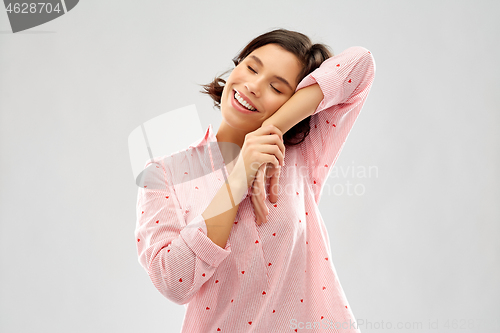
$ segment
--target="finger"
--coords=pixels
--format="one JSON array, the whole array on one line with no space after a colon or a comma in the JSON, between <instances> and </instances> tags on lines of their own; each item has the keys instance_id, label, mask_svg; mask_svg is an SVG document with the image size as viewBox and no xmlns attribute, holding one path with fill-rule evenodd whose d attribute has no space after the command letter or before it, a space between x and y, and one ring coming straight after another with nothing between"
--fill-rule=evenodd
<instances>
[{"instance_id":1,"label":"finger","mask_svg":"<svg viewBox=\"0 0 500 333\"><path fill-rule=\"evenodd\" d=\"M283 134L281 130L277 127L273 125L268 125L258 128L265 134L274 134L278 137L277 138L273 138L276 142L280 149L283 154L285 154L285 150ZM263 137L268 137L267 135Z\"/></svg>"},{"instance_id":2,"label":"finger","mask_svg":"<svg viewBox=\"0 0 500 333\"><path fill-rule=\"evenodd\" d=\"M257 200L258 200L256 196L252 195L251 199L253 207L254 207L255 219L256 224L260 226L263 222L263 214L261 208L260 208Z\"/></svg>"},{"instance_id":3,"label":"finger","mask_svg":"<svg viewBox=\"0 0 500 333\"><path fill-rule=\"evenodd\" d=\"M272 171L270 172L269 199L270 202L275 203L277 202L279 190L279 180L281 168L276 168L272 167Z\"/></svg>"},{"instance_id":4,"label":"finger","mask_svg":"<svg viewBox=\"0 0 500 333\"><path fill-rule=\"evenodd\" d=\"M261 208L259 205L257 196L252 193L251 198L252 204L254 208L255 218L256 223L260 226L263 222L263 213Z\"/></svg>"},{"instance_id":5,"label":"finger","mask_svg":"<svg viewBox=\"0 0 500 333\"><path fill-rule=\"evenodd\" d=\"M266 167L261 170L261 175L260 173L257 185L257 195L256 200L263 214L263 223L267 222L267 215L269 214L269 210L266 204L265 205L266 193L266 178L267 164L266 163Z\"/></svg>"},{"instance_id":6,"label":"finger","mask_svg":"<svg viewBox=\"0 0 500 333\"><path fill-rule=\"evenodd\" d=\"M267 215L269 214L269 210L266 204L265 205L266 193L266 179L265 175L266 171L263 171L267 169L268 168L263 168L257 184L258 194L256 200L257 198L257 203L259 206L262 212L263 216L263 223L267 222Z\"/></svg>"},{"instance_id":7,"label":"finger","mask_svg":"<svg viewBox=\"0 0 500 333\"><path fill-rule=\"evenodd\" d=\"M266 134L272 134L276 133L277 134L281 137L283 136L283 134L279 128L274 125L270 125L272 124L265 126L261 126L258 130Z\"/></svg>"},{"instance_id":8,"label":"finger","mask_svg":"<svg viewBox=\"0 0 500 333\"><path fill-rule=\"evenodd\" d=\"M274 144L264 145L260 147L260 152L264 154L267 154L266 158L265 163L271 163L275 165L276 166L280 166L284 165L284 156L283 154L277 145L273 143Z\"/></svg>"},{"instance_id":9,"label":"finger","mask_svg":"<svg viewBox=\"0 0 500 333\"><path fill-rule=\"evenodd\" d=\"M265 213L261 204L259 203L262 201L261 197L263 178L263 170L266 164L263 164L258 170L252 186L252 191L251 200L253 204L256 218L256 222L259 226L264 222L265 218Z\"/></svg>"}]
</instances>

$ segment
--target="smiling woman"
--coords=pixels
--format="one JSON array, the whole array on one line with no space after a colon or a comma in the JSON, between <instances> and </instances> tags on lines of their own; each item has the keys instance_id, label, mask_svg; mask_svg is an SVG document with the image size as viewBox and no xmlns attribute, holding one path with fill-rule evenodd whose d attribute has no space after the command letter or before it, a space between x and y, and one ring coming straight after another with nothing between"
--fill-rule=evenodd
<instances>
[{"instance_id":1,"label":"smiling woman","mask_svg":"<svg viewBox=\"0 0 500 333\"><path fill-rule=\"evenodd\" d=\"M204 90L202 92L210 95L214 101L215 107L220 108L223 115L225 114L222 98L229 96L223 96L224 87L234 79L239 78L248 70L250 74L254 74L255 79L247 83L245 88L263 88L254 84L264 84L270 89L262 91L259 89L258 93L263 93L272 103L263 100L262 104L266 106L264 114L260 114L252 123L247 123L245 130L256 129L277 110L276 105L281 106L293 95L299 82L307 75L320 66L322 62L332 56L328 46L321 44L313 44L308 37L301 33L282 29L277 29L256 37L232 60L235 65L227 82L222 78L227 72L216 78L209 84L203 86ZM284 141L286 145L295 145L301 143L310 132L309 115L307 116L284 133ZM233 133L238 139L229 140L224 133L228 130L224 120L217 136L222 140L242 142L242 133ZM252 103L252 99L244 95L243 100L255 107ZM272 96L269 92L273 92L279 96ZM230 89L225 89L228 94Z\"/></svg>"},{"instance_id":2,"label":"smiling woman","mask_svg":"<svg viewBox=\"0 0 500 333\"><path fill-rule=\"evenodd\" d=\"M220 77L204 87L222 113L222 121L216 135L209 126L204 137L193 145L183 158L159 157L145 165L144 187L138 188L136 242L140 263L148 273L154 285L165 297L178 304L187 304L182 332L295 332L303 328L328 331L340 326L343 332L360 332L333 265L327 231L318 207L324 184L366 99L374 78L375 64L371 53L363 47L352 47L334 57L323 44L312 44L308 37L298 32L278 29L259 36L250 42L234 60L235 66L226 81ZM271 172L271 195L266 201L264 170L269 164ZM206 175L193 179L188 176L208 166L212 168ZM231 147L237 147L237 159L225 158L232 155L223 142L232 143ZM207 148L211 154L209 163L203 159ZM285 192L276 191L278 178ZM222 169L216 169L221 159L225 163ZM306 328L303 323L315 323Z\"/></svg>"}]
</instances>

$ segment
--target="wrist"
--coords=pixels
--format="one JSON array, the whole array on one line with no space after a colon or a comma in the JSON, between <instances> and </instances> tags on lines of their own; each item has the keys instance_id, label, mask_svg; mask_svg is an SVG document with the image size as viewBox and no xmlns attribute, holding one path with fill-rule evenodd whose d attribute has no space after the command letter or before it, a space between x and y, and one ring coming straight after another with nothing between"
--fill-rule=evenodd
<instances>
[{"instance_id":1,"label":"wrist","mask_svg":"<svg viewBox=\"0 0 500 333\"><path fill-rule=\"evenodd\" d=\"M251 185L248 180L249 178L246 172L245 167L243 163L239 163L237 162L234 167L232 171L228 177L228 186L235 204L239 204L243 198L243 197L247 190Z\"/></svg>"}]
</instances>

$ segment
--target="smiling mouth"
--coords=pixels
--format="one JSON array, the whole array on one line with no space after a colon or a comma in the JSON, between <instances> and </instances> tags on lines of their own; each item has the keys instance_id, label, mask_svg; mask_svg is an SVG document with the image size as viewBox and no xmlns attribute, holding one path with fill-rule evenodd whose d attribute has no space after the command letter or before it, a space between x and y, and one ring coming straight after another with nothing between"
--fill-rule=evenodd
<instances>
[{"instance_id":1,"label":"smiling mouth","mask_svg":"<svg viewBox=\"0 0 500 333\"><path fill-rule=\"evenodd\" d=\"M258 112L257 110L248 103L240 96L236 90L234 90L234 97L237 102L241 105L247 109L251 111Z\"/></svg>"}]
</instances>

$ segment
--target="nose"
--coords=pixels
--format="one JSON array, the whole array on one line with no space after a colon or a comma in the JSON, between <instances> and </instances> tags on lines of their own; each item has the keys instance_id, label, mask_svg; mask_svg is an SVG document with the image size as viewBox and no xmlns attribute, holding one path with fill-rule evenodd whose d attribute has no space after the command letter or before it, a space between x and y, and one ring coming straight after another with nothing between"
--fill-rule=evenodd
<instances>
[{"instance_id":1,"label":"nose","mask_svg":"<svg viewBox=\"0 0 500 333\"><path fill-rule=\"evenodd\" d=\"M245 85L244 85L248 92L256 97L259 97L260 95L260 84L258 80L256 79L254 80L250 80L245 83Z\"/></svg>"}]
</instances>

